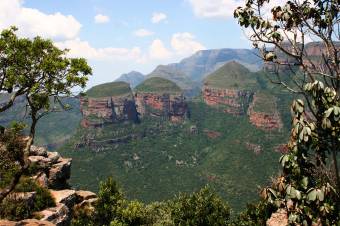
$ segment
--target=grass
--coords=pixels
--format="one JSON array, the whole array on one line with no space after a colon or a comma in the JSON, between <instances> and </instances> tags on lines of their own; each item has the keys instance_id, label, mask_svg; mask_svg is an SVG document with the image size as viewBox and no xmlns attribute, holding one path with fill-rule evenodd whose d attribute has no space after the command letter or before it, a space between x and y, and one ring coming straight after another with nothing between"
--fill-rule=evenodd
<instances>
[{"instance_id":1,"label":"grass","mask_svg":"<svg viewBox=\"0 0 340 226\"><path fill-rule=\"evenodd\" d=\"M216 71L209 75L207 77L204 81L204 84L208 86L213 88L234 89L244 89L251 90L259 87L257 82L255 74L250 72L247 68L240 64L234 61L232 61L227 63Z\"/></svg>"},{"instance_id":2,"label":"grass","mask_svg":"<svg viewBox=\"0 0 340 226\"><path fill-rule=\"evenodd\" d=\"M86 93L88 97L97 98L103 97L118 96L129 94L131 94L131 89L129 84L125 82L110 82L112 83L107 83L95 86L89 89Z\"/></svg>"},{"instance_id":3,"label":"grass","mask_svg":"<svg viewBox=\"0 0 340 226\"><path fill-rule=\"evenodd\" d=\"M136 87L135 90L136 92L140 92L163 93L176 93L181 92L181 88L173 82L169 80L163 78L157 77L153 77L146 80L141 84Z\"/></svg>"}]
</instances>

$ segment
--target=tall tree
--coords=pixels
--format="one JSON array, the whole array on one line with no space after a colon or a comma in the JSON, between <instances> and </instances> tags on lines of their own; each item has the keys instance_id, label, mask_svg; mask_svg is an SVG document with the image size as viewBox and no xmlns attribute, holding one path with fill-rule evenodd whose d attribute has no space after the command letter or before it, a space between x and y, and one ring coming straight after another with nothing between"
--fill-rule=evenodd
<instances>
[{"instance_id":1,"label":"tall tree","mask_svg":"<svg viewBox=\"0 0 340 226\"><path fill-rule=\"evenodd\" d=\"M301 99L295 100L292 106L292 127L290 141L288 145L290 152L282 156L280 160L283 167L283 175L274 183L273 187L264 190L263 195L269 201L276 204L280 208L286 208L289 215L290 223L309 225L320 222L324 225L334 224L339 221L340 203L340 180L338 163L340 146L340 26L340 0L298 0L282 1L281 5L277 5L270 0L247 0L244 6L236 9L234 15L238 20L239 24L250 32L249 38L260 53L270 71L272 81L301 96ZM313 40L318 42L308 43Z\"/></svg>"},{"instance_id":2,"label":"tall tree","mask_svg":"<svg viewBox=\"0 0 340 226\"><path fill-rule=\"evenodd\" d=\"M84 88L89 76L92 72L85 59L81 58L68 58L66 55L68 50L61 50L56 47L51 40L47 40L37 37L33 39L23 38L19 38L15 33L17 29L14 26L9 29L3 30L0 35L0 93L9 96L4 102L0 104L0 113L5 111L11 108L18 97L22 97L26 99L27 103L27 111L30 118L29 132L28 136L24 137L18 132L18 126L15 128L2 129L0 136L2 142L6 141L5 137L9 136L13 142L8 142L0 146L2 152L9 152L14 144L17 152L15 156L16 168L9 183L0 190L0 202L14 189L22 174L28 169L29 165L28 155L35 136L36 126L40 118L50 112L59 109L65 109L68 107L62 103L62 97L71 95L73 88L79 86ZM58 104L61 107L57 109L55 104L51 105L51 100ZM15 145L20 140L23 145Z\"/></svg>"}]
</instances>

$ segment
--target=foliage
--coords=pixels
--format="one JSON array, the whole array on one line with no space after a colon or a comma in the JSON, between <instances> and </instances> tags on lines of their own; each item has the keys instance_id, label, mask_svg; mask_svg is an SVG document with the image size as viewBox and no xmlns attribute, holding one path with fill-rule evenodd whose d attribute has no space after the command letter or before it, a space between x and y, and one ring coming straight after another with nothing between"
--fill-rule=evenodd
<instances>
[{"instance_id":1,"label":"foliage","mask_svg":"<svg viewBox=\"0 0 340 226\"><path fill-rule=\"evenodd\" d=\"M199 191L189 195L187 194L181 194L173 201L171 211L171 216L173 220L175 225L184 226L202 226L209 225L214 226L223 225L227 225L230 215L230 209L228 205L219 197L214 193L213 193L206 187Z\"/></svg>"},{"instance_id":2,"label":"foliage","mask_svg":"<svg viewBox=\"0 0 340 226\"><path fill-rule=\"evenodd\" d=\"M261 200L260 202L254 203L247 204L247 205L246 209L242 212L234 219L232 221L229 225L236 226L251 226L266 225L266 221L269 217L270 219L271 214L277 210L277 208L272 204Z\"/></svg>"},{"instance_id":3,"label":"foliage","mask_svg":"<svg viewBox=\"0 0 340 226\"><path fill-rule=\"evenodd\" d=\"M16 165L16 171L12 176L10 181L0 191L0 203L16 187L22 175L29 167L29 163L28 157L30 148L34 141L36 130L36 125L41 118L50 112L58 111L70 108L61 102L61 96L71 95L72 89L77 86L84 87L92 70L87 64L86 60L81 58L70 58L66 57L67 50L61 50L54 46L52 40L47 40L37 37L32 40L27 38L17 38L15 26L9 29L3 30L0 35L0 92L9 97L0 105L0 114L13 107L14 103L17 98L24 98L27 102L27 111L30 117L30 125L28 131L28 137L23 138L21 134L16 134L21 141L26 143L22 145L20 152L13 161ZM0 147L5 151L10 151L7 144L8 140L3 140ZM60 110L50 102L51 97L60 106ZM6 172L0 172L1 175Z\"/></svg>"},{"instance_id":4,"label":"foliage","mask_svg":"<svg viewBox=\"0 0 340 226\"><path fill-rule=\"evenodd\" d=\"M189 195L185 194L181 194L177 197L169 201L151 203L147 205L139 201L129 201L125 198L115 182L110 177L106 181L101 183L97 202L94 206L94 210L90 211L82 209L76 211L75 216L71 225L121 225L125 226L132 225L136 226L141 225L165 226L184 225L225 225L229 222L230 210L228 206L219 196L212 192L208 188L204 188L197 192Z\"/></svg>"},{"instance_id":5,"label":"foliage","mask_svg":"<svg viewBox=\"0 0 340 226\"><path fill-rule=\"evenodd\" d=\"M293 120L291 136L289 144L290 152L280 158L280 162L283 168L283 176L277 179L272 188L265 189L263 195L270 202L274 203L279 207L284 207L288 209L290 223L301 223L305 225L309 225L313 223L320 222L324 225L331 225L340 221L339 211L339 191L336 191L337 181L331 181L327 178L318 177L317 171L325 167L327 162L328 153L333 153L339 148L340 117L339 104L339 100L334 89L325 86L322 82L317 81L313 83L307 83L305 87L306 93L310 94L313 98L313 106L318 120L308 118L305 111L304 102L299 99L295 101L292 106Z\"/></svg>"},{"instance_id":6,"label":"foliage","mask_svg":"<svg viewBox=\"0 0 340 226\"><path fill-rule=\"evenodd\" d=\"M125 82L110 82L112 83L107 83L99 85L93 87L87 91L86 90L86 95L89 97L96 98L114 96L127 95L131 95L131 89L129 84Z\"/></svg>"},{"instance_id":7,"label":"foliage","mask_svg":"<svg viewBox=\"0 0 340 226\"><path fill-rule=\"evenodd\" d=\"M56 204L54 199L48 189L43 187L39 186L36 182L29 178L22 177L19 183L15 188L15 192L35 192L34 206L35 207L31 209L32 212L42 210L48 207L54 207Z\"/></svg>"},{"instance_id":8,"label":"foliage","mask_svg":"<svg viewBox=\"0 0 340 226\"><path fill-rule=\"evenodd\" d=\"M135 88L135 91L138 92L147 92L156 93L160 92L164 93L174 93L181 92L181 88L171 81L163 78L157 77L152 77L146 80Z\"/></svg>"},{"instance_id":9,"label":"foliage","mask_svg":"<svg viewBox=\"0 0 340 226\"><path fill-rule=\"evenodd\" d=\"M257 128L249 123L248 116L234 116L223 113L223 109L209 107L200 100L189 102L191 117L182 124L174 124L162 121L157 118L143 118L140 124L117 124L107 125L103 128L89 129L80 128L77 133L68 144L58 150L62 155L72 157L74 161L70 183L78 188L98 191L98 181L111 176L121 183L129 199L138 199L147 203L169 199L180 192L192 192L208 184L224 198L237 213L248 203L257 199L257 185L263 186L270 182L268 178L277 172L279 168L276 164L276 160L280 155L273 151L286 137L290 120L288 116L284 119L286 127L280 132L275 131L268 133ZM74 149L75 145L89 138L98 141L116 139L129 135L133 135L137 137L123 143L110 144L100 143ZM278 99L278 105L281 115L289 106L286 95L281 95ZM246 143L260 144L262 148L261 154L256 154L247 148ZM221 136L213 139L207 136L206 130L219 132ZM192 125L197 127L197 134L191 134L190 129Z\"/></svg>"},{"instance_id":10,"label":"foliage","mask_svg":"<svg viewBox=\"0 0 340 226\"><path fill-rule=\"evenodd\" d=\"M43 188L38 185L30 178L22 177L16 188L14 193L4 199L0 206L0 219L16 220L20 220L29 218L33 217L34 212L42 210L46 208L55 206L55 202L48 189ZM33 191L35 194L34 198L33 203L29 203L27 200L23 199L16 194L23 193L28 193Z\"/></svg>"},{"instance_id":11,"label":"foliage","mask_svg":"<svg viewBox=\"0 0 340 226\"><path fill-rule=\"evenodd\" d=\"M340 75L339 46L340 36L339 17L340 5L338 0L288 1L271 7L272 21L262 13L271 0L248 0L244 7L237 8L234 14L241 26L251 29L250 38L256 48L261 48L262 57L267 63L273 65L273 73L276 77L274 82L301 96L292 103L292 127L289 145L290 152L279 159L283 169L283 174L275 180L271 188L264 189L262 195L267 201L287 210L290 224L309 225L315 224L330 225L339 224L340 218L340 180L338 162L338 157L340 145L339 134L340 104L339 93L340 86L339 79ZM283 79L281 72L287 70L293 72L288 81ZM311 45L305 45L308 36L320 41ZM266 49L266 44L274 44L274 49Z\"/></svg>"}]
</instances>

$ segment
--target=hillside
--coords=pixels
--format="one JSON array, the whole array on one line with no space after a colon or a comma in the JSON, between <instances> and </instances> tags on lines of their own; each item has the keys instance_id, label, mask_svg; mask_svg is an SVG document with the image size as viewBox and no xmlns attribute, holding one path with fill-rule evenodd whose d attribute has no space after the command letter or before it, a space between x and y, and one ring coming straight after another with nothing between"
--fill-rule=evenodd
<instances>
[{"instance_id":1,"label":"hillside","mask_svg":"<svg viewBox=\"0 0 340 226\"><path fill-rule=\"evenodd\" d=\"M114 81L117 82L124 82L129 83L132 88L136 87L138 85L142 82L144 81L145 77L142 73L135 71L131 71L131 72L124 74L123 74L118 78Z\"/></svg>"},{"instance_id":2,"label":"hillside","mask_svg":"<svg viewBox=\"0 0 340 226\"><path fill-rule=\"evenodd\" d=\"M229 88L242 89L246 89L250 90L259 87L257 83L256 78L253 73L250 72L246 67L235 61L232 61L225 64L217 70L206 77L204 81L204 85L213 88Z\"/></svg>"},{"instance_id":3,"label":"hillside","mask_svg":"<svg viewBox=\"0 0 340 226\"><path fill-rule=\"evenodd\" d=\"M95 86L86 91L87 96L93 98L107 97L114 96L118 96L131 94L131 89L129 84L125 82L110 82L112 83L107 83Z\"/></svg>"},{"instance_id":4,"label":"hillside","mask_svg":"<svg viewBox=\"0 0 340 226\"><path fill-rule=\"evenodd\" d=\"M169 80L163 78L157 77L153 77L146 80L135 88L135 92L140 92L163 93L174 93L181 92L181 88L175 83Z\"/></svg>"},{"instance_id":5,"label":"hillside","mask_svg":"<svg viewBox=\"0 0 340 226\"><path fill-rule=\"evenodd\" d=\"M78 127L82 117L80 112L79 105L79 99L71 97L63 99L64 104L68 104L71 106L71 110L59 112L54 112L47 115L40 120L37 125L36 144L49 146L50 148L54 148L63 144L67 139L71 137ZM26 102L24 98L19 97L16 101L13 107L4 113L0 114L0 125L6 125L10 124L14 120L18 121L22 121L28 123L29 121L25 114L26 110ZM0 93L0 103L9 97Z\"/></svg>"},{"instance_id":6,"label":"hillside","mask_svg":"<svg viewBox=\"0 0 340 226\"><path fill-rule=\"evenodd\" d=\"M192 192L208 183L221 194L232 206L236 212L243 208L247 202L257 199L257 186L268 184L270 176L276 174L278 167L277 163L279 154L275 152L277 146L286 140L289 125L285 124L285 133L275 131L269 134L258 129L250 123L247 117L240 117L227 114L218 109L207 106L199 99L189 103L190 117L182 124L175 124L167 122L161 119L144 117L140 124L114 124L96 129L80 129L68 144L59 150L65 155L73 158L74 165L71 184L77 188L96 190L99 181L111 175L122 184L130 199L136 198L148 202L167 199L180 192ZM92 137L92 143L85 147L82 142L86 142L87 137Z\"/></svg>"},{"instance_id":7,"label":"hillside","mask_svg":"<svg viewBox=\"0 0 340 226\"><path fill-rule=\"evenodd\" d=\"M200 86L200 84L206 75L216 70L227 62L232 61L236 61L246 66L252 71L257 71L262 67L262 62L256 55L253 50L243 49L215 49L211 50L205 50L199 51L193 55L180 61L179 63L175 63L167 65L162 65L157 67L154 71L150 73L147 77L154 77L154 76L166 78L177 83L180 86L185 89Z\"/></svg>"}]
</instances>

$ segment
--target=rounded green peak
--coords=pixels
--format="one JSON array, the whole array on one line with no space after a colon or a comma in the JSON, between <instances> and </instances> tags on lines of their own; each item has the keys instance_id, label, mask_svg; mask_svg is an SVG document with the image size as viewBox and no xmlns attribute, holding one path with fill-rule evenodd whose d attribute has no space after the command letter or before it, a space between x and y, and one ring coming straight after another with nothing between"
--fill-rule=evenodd
<instances>
[{"instance_id":1,"label":"rounded green peak","mask_svg":"<svg viewBox=\"0 0 340 226\"><path fill-rule=\"evenodd\" d=\"M125 82L113 82L109 83L106 83L99 85L93 87L89 89L86 93L88 97L96 98L105 97L116 96L120 96L128 94L131 94L131 89L129 84Z\"/></svg>"},{"instance_id":2,"label":"rounded green peak","mask_svg":"<svg viewBox=\"0 0 340 226\"><path fill-rule=\"evenodd\" d=\"M181 88L175 83L169 80L163 78L157 77L153 77L146 80L135 88L136 91L139 92L146 92L165 93L174 93L181 92Z\"/></svg>"},{"instance_id":3,"label":"rounded green peak","mask_svg":"<svg viewBox=\"0 0 340 226\"><path fill-rule=\"evenodd\" d=\"M230 61L218 69L214 72L207 76L204 82L205 85L214 88L220 88L249 89L253 89L257 84L254 74L249 71L246 67L239 63L235 61Z\"/></svg>"}]
</instances>

